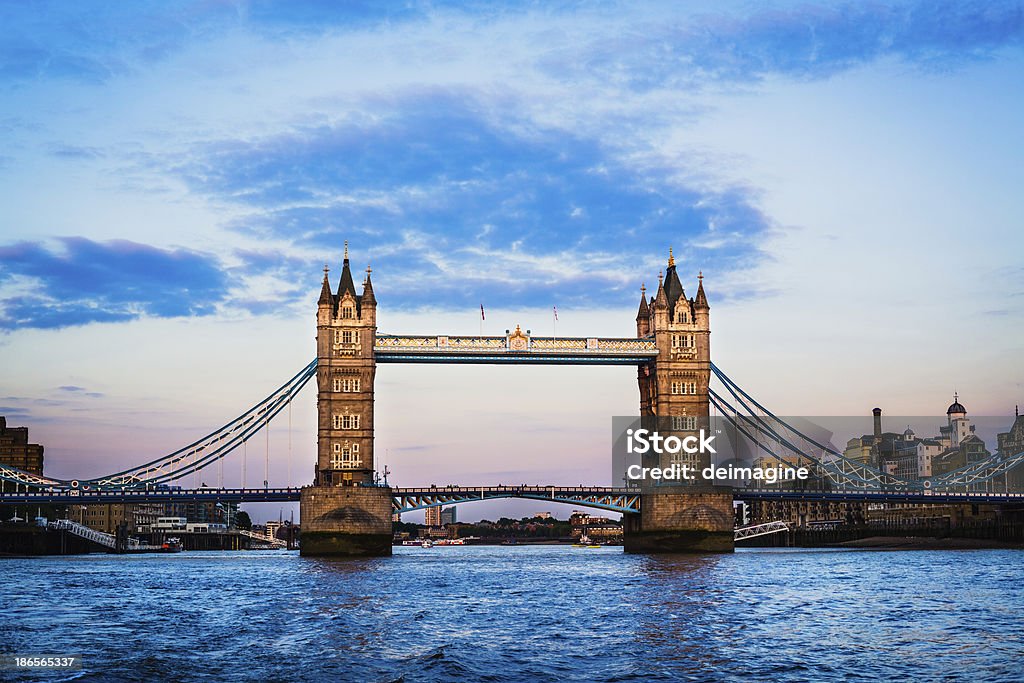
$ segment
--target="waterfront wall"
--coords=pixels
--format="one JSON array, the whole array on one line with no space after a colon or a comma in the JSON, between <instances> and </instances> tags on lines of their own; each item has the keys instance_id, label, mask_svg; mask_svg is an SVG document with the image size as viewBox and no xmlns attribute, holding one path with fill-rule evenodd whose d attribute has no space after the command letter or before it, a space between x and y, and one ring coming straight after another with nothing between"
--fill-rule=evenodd
<instances>
[{"instance_id":1,"label":"waterfront wall","mask_svg":"<svg viewBox=\"0 0 1024 683\"><path fill-rule=\"evenodd\" d=\"M33 556L85 554L97 552L109 552L107 548L62 530L54 530L27 524L0 524L0 556Z\"/></svg>"},{"instance_id":2,"label":"waterfront wall","mask_svg":"<svg viewBox=\"0 0 1024 683\"><path fill-rule=\"evenodd\" d=\"M898 537L941 540L956 539L992 543L996 545L1011 544L1024 546L1024 522L993 519L984 521L955 524L940 520L934 520L918 523L877 522L859 525L838 525L832 528L798 528L785 532L743 540L736 544L740 547L824 547L872 538L884 537L889 538Z\"/></svg>"}]
</instances>

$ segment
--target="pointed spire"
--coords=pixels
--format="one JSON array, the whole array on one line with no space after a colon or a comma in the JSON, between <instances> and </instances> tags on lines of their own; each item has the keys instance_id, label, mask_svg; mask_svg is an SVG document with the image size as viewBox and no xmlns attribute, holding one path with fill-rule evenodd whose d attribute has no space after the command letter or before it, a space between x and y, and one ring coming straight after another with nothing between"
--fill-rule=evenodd
<instances>
[{"instance_id":1,"label":"pointed spire","mask_svg":"<svg viewBox=\"0 0 1024 683\"><path fill-rule=\"evenodd\" d=\"M686 300L684 289L678 277L676 265L674 257L670 248L668 267L665 272L665 278L664 285L668 308L671 315L675 316L675 310L676 302L681 299Z\"/></svg>"},{"instance_id":2,"label":"pointed spire","mask_svg":"<svg viewBox=\"0 0 1024 683\"><path fill-rule=\"evenodd\" d=\"M703 286L703 278L702 271L699 271L698 279L699 283L698 290L695 299L695 308L709 309L709 306Z\"/></svg>"},{"instance_id":3,"label":"pointed spire","mask_svg":"<svg viewBox=\"0 0 1024 683\"><path fill-rule=\"evenodd\" d=\"M372 269L368 264L366 271L366 277L364 283L364 288L362 298L362 305L375 305L376 303L371 281L371 275Z\"/></svg>"},{"instance_id":4,"label":"pointed spire","mask_svg":"<svg viewBox=\"0 0 1024 683\"><path fill-rule=\"evenodd\" d=\"M668 301L664 285L663 276L659 270L659 284L655 299L655 308L662 309L668 309Z\"/></svg>"},{"instance_id":5,"label":"pointed spire","mask_svg":"<svg viewBox=\"0 0 1024 683\"><path fill-rule=\"evenodd\" d=\"M356 297L355 287L350 268L350 264L348 254L348 242L346 239L344 250L343 266L338 288L337 295L340 299L346 292L350 292L353 297Z\"/></svg>"},{"instance_id":6,"label":"pointed spire","mask_svg":"<svg viewBox=\"0 0 1024 683\"><path fill-rule=\"evenodd\" d=\"M645 284L642 284L641 289L641 296L640 303L637 315L637 321L649 317L650 313L647 301Z\"/></svg>"},{"instance_id":7,"label":"pointed spire","mask_svg":"<svg viewBox=\"0 0 1024 683\"><path fill-rule=\"evenodd\" d=\"M333 301L328 278L329 269L327 264L325 262L323 270L324 275L323 276L322 288L318 304L322 305L326 304L330 305Z\"/></svg>"}]
</instances>

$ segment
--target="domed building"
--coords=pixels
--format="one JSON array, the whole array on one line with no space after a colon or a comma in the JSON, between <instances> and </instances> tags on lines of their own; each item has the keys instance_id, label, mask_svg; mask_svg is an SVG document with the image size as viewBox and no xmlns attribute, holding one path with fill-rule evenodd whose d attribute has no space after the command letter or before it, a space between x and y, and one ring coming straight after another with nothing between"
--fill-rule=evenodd
<instances>
[{"instance_id":1,"label":"domed building","mask_svg":"<svg viewBox=\"0 0 1024 683\"><path fill-rule=\"evenodd\" d=\"M953 448L957 446L970 436L974 434L975 428L967 416L967 409L959 401L958 393L954 393L954 400L947 410L947 425L940 428L940 433L938 440L946 448Z\"/></svg>"},{"instance_id":2,"label":"domed building","mask_svg":"<svg viewBox=\"0 0 1024 683\"><path fill-rule=\"evenodd\" d=\"M958 401L958 394L954 392L954 401L947 410L946 414L951 418L953 415L966 416L967 412L965 407Z\"/></svg>"}]
</instances>

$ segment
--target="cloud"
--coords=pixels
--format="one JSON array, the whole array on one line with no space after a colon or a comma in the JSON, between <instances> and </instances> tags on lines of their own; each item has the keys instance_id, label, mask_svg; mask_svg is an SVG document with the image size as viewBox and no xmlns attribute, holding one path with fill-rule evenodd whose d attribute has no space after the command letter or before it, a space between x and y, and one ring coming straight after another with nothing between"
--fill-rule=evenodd
<instances>
[{"instance_id":1,"label":"cloud","mask_svg":"<svg viewBox=\"0 0 1024 683\"><path fill-rule=\"evenodd\" d=\"M32 416L32 412L26 408L15 406L0 405L0 415L8 418L9 419L23 419Z\"/></svg>"},{"instance_id":2,"label":"cloud","mask_svg":"<svg viewBox=\"0 0 1024 683\"><path fill-rule=\"evenodd\" d=\"M408 306L464 306L486 297L517 305L546 304L554 300L586 306L633 303L642 277L652 285L658 263L650 258L674 246L692 274L712 261L721 272L748 266L759 258L759 243L771 226L746 188L697 189L674 179L676 169L653 162L631 163L592 139L550 128L504 125L485 116L469 93L428 92L376 104L376 119L300 128L255 140L227 141L195 150L195 157L179 165L179 171L194 191L232 202L248 211L233 227L247 235L291 242L295 248L336 258L344 239L350 240L359 264L371 259L394 299ZM291 259L280 253L237 252L245 272L271 270L315 287L319 272L315 260Z\"/></svg>"},{"instance_id":3,"label":"cloud","mask_svg":"<svg viewBox=\"0 0 1024 683\"><path fill-rule=\"evenodd\" d=\"M673 245L690 283L699 268L713 279L755 266L771 226L751 188L709 181L715 159L661 157L663 143L678 138L680 112L706 116L705 104L687 97L688 88L756 83L774 76L813 80L890 56L933 67L986 57L1002 47L1020 44L1024 24L1019 3L784 4L753 12L680 12L677 5L576 4L440 8L429 3L346 5L309 1L282 9L272 3L150 3L83 9L64 4L0 8L9 36L0 46L0 79L74 79L100 83L128 73L145 84L170 72L150 67L179 54L172 72L192 74L203 89L288 93L287 124L240 97L261 118L257 126L242 112L236 140L219 139L193 105L152 124L160 140L138 155L162 181L183 178L193 194L219 209L242 239L269 240L275 251L227 251L218 258L185 250L148 248L155 259L133 276L122 273L124 242L106 242L93 259L88 244L62 241L63 253L33 241L2 248L5 263L0 268L0 329L124 321L143 316L206 315L227 299L252 314L271 313L316 291L321 259L336 261L343 239L350 239L360 266L371 260L390 305L463 307L484 300L513 305L632 306L642 279L652 288L666 248ZM76 143L44 146L56 158L115 165L119 152L87 137L66 137ZM384 86L343 77L365 55L343 49L346 44L376 46L387 55ZM487 35L508 37L510 64L481 58ZM424 84L415 84L401 61L411 55L425 59ZM189 151L168 164L163 140L192 140ZM478 39L459 38L440 51L435 49L439 34L469 35ZM239 60L257 52L266 58L239 70ZM750 297L752 290L736 288L715 296ZM183 271L177 279L164 274L171 265ZM337 74L322 69L337 56ZM410 39L409 52L392 49ZM288 81L291 87L255 87ZM635 93L658 90L650 100ZM142 287L150 276L160 287Z\"/></svg>"},{"instance_id":4,"label":"cloud","mask_svg":"<svg viewBox=\"0 0 1024 683\"><path fill-rule=\"evenodd\" d=\"M0 43L0 80L17 81L40 79L71 80L95 84L104 82L115 76L132 73L141 65L149 64L180 48L191 37L208 34L211 29L233 14L233 10L224 3L208 3L201 9L198 3L180 3L176 6L163 3L97 6L71 5L59 2L39 2L30 7L12 3L0 4L0 25L5 26L5 37Z\"/></svg>"},{"instance_id":5,"label":"cloud","mask_svg":"<svg viewBox=\"0 0 1024 683\"><path fill-rule=\"evenodd\" d=\"M62 144L54 146L51 151L51 154L56 157L66 159L89 160L97 159L104 156L104 152L98 148L83 146Z\"/></svg>"},{"instance_id":6,"label":"cloud","mask_svg":"<svg viewBox=\"0 0 1024 683\"><path fill-rule=\"evenodd\" d=\"M448 8L431 2L371 3L290 2L286 5L258 0L251 2L114 3L100 7L67 3L0 4L0 24L8 30L0 46L0 79L14 82L38 79L72 80L95 84L140 72L196 46L207 54L244 36L257 42L302 44L328 37L447 29L452 36L466 30L537 45L541 68L566 81L588 75L610 84L627 83L636 88L756 81L773 74L804 78L822 77L882 57L893 56L919 63L947 65L985 56L1004 45L1020 44L1024 27L1019 2L936 1L832 4L776 2L754 13L739 3L716 3L716 11L698 13L675 2L638 6L634 3L479 4ZM436 36L431 51L444 60L461 49L453 44L439 51Z\"/></svg>"},{"instance_id":7,"label":"cloud","mask_svg":"<svg viewBox=\"0 0 1024 683\"><path fill-rule=\"evenodd\" d=\"M121 322L145 316L168 317L210 315L225 298L229 283L217 259L209 255L182 248L163 249L124 240L97 242L81 237L67 237L57 240L61 249L53 250L38 242L22 242L0 248L0 329L31 328L56 328L95 322Z\"/></svg>"},{"instance_id":8,"label":"cloud","mask_svg":"<svg viewBox=\"0 0 1024 683\"><path fill-rule=\"evenodd\" d=\"M582 47L573 44L554 51L544 58L544 68L559 78L584 75L642 90L672 86L724 86L757 82L773 75L816 80L881 58L894 57L929 68L947 68L969 60L986 58L1002 47L1024 43L1024 10L1019 2L943 2L927 1L906 3L804 4L771 8L740 16L726 11L678 18L665 16L646 22L632 22L615 36L602 35Z\"/></svg>"},{"instance_id":9,"label":"cloud","mask_svg":"<svg viewBox=\"0 0 1024 683\"><path fill-rule=\"evenodd\" d=\"M287 7L261 0L233 3L187 0L175 3L144 2L90 6L53 2L39 2L26 7L16 3L0 3L0 25L5 26L5 37L0 43L0 80L23 81L38 79L57 79L99 84L118 76L135 74L156 63L180 52L191 43L229 40L232 34L244 30L259 36L281 39L302 35L316 35L341 25L349 30L374 27L424 17L425 13L413 4L359 3L289 2Z\"/></svg>"},{"instance_id":10,"label":"cloud","mask_svg":"<svg viewBox=\"0 0 1024 683\"><path fill-rule=\"evenodd\" d=\"M73 385L66 385L57 387L58 391L70 393L79 396L84 396L90 398L100 398L104 397L104 393L86 391L85 388Z\"/></svg>"}]
</instances>

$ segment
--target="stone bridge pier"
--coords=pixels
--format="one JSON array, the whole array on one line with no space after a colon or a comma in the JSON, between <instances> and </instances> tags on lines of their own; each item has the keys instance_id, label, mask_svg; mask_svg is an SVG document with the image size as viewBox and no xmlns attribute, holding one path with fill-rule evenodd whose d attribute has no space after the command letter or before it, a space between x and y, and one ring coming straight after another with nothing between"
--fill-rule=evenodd
<instances>
[{"instance_id":1,"label":"stone bridge pier","mask_svg":"<svg viewBox=\"0 0 1024 683\"><path fill-rule=\"evenodd\" d=\"M387 556L392 554L392 500L390 487L326 486L308 486L303 488L300 495L301 525L301 554L312 556L336 556L349 557L372 556Z\"/></svg>"},{"instance_id":2,"label":"stone bridge pier","mask_svg":"<svg viewBox=\"0 0 1024 683\"><path fill-rule=\"evenodd\" d=\"M623 516L624 550L629 553L725 553L734 551L734 522L732 490L727 487L710 487L697 490L692 486L659 486L657 491L641 493L641 512L628 513Z\"/></svg>"}]
</instances>

